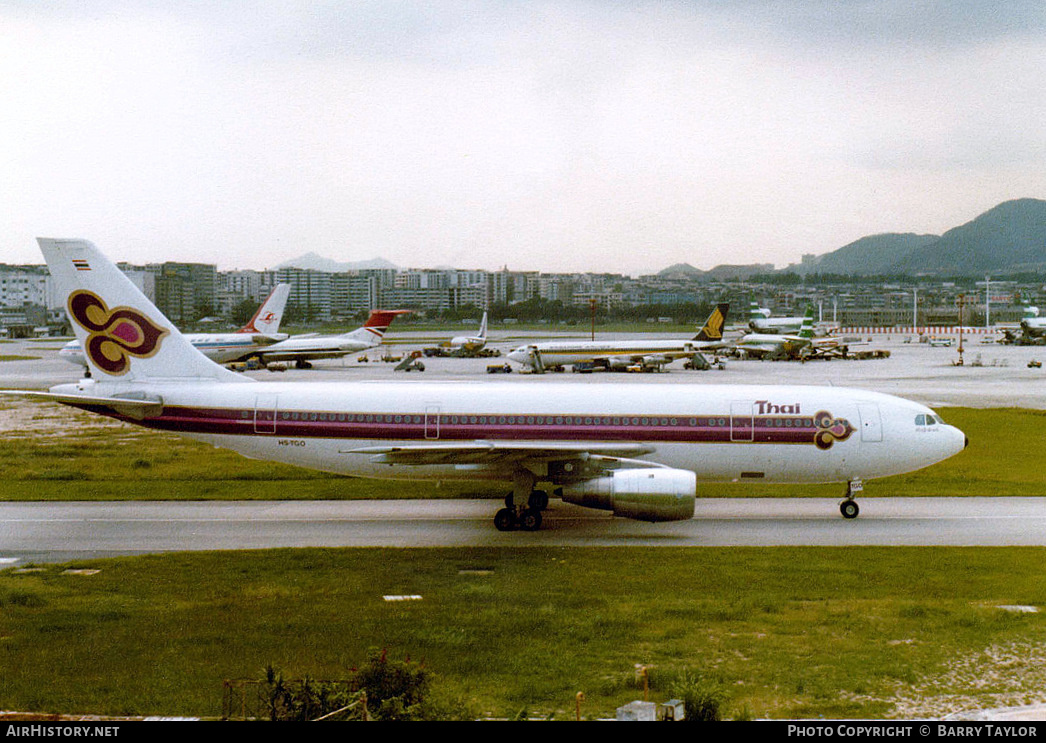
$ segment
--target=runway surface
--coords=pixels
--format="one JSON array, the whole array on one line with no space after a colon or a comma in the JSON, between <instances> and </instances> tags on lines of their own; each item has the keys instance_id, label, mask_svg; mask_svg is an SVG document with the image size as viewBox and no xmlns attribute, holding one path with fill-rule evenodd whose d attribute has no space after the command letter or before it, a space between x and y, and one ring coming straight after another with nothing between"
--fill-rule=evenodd
<instances>
[{"instance_id":1,"label":"runway surface","mask_svg":"<svg viewBox=\"0 0 1046 743\"><path fill-rule=\"evenodd\" d=\"M259 549L282 547L449 547L604 546L631 547L764 546L1046 546L1046 498L862 498L860 518L843 520L833 499L768 498L699 500L695 517L689 521L658 524L636 522L556 502L548 509L542 531L501 533L495 530L491 519L500 502L490 500L211 502L135 502L0 503L0 566L176 551Z\"/></svg>"}]
</instances>

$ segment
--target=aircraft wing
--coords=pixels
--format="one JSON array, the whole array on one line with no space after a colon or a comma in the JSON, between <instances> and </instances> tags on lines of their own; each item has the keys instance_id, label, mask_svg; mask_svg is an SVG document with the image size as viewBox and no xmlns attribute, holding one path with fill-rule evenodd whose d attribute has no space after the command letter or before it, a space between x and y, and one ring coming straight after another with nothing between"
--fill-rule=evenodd
<instances>
[{"instance_id":1,"label":"aircraft wing","mask_svg":"<svg viewBox=\"0 0 1046 743\"><path fill-rule=\"evenodd\" d=\"M252 334L251 339L252 343L260 346L265 345L270 345L287 339L289 337L285 334L278 334L274 335L268 334Z\"/></svg>"},{"instance_id":2,"label":"aircraft wing","mask_svg":"<svg viewBox=\"0 0 1046 743\"><path fill-rule=\"evenodd\" d=\"M734 347L735 343L724 340L718 341L695 342L685 355L692 356L694 352L699 352L721 350L729 349Z\"/></svg>"},{"instance_id":3,"label":"aircraft wing","mask_svg":"<svg viewBox=\"0 0 1046 743\"><path fill-rule=\"evenodd\" d=\"M595 444L587 446L570 443L559 444L546 442L521 443L517 442L475 441L461 444L426 444L360 448L343 451L338 453L370 454L375 463L409 465L465 464L499 464L524 461L547 461L564 459L597 460L606 457L613 459L635 457L654 452L654 447L642 444ZM653 466L662 466L651 463L638 463Z\"/></svg>"}]
</instances>

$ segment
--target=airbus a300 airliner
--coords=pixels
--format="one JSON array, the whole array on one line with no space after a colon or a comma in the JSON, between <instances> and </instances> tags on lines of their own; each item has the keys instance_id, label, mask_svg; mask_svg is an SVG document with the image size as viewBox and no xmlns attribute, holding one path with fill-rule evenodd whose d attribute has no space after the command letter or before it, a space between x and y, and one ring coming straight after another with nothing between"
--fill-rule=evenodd
<instances>
[{"instance_id":1,"label":"airbus a300 airliner","mask_svg":"<svg viewBox=\"0 0 1046 743\"><path fill-rule=\"evenodd\" d=\"M546 487L566 502L611 511L616 515L653 522L689 519L694 515L696 482L849 483L841 513L852 518L859 512L853 497L864 480L917 470L956 454L965 447L965 436L925 406L889 395L852 389L797 386L548 383L536 380L506 383L260 382L229 371L201 355L103 254L86 240L38 240L94 375L41 392L17 393L59 402L146 427L174 432L249 456L348 475L394 479L481 480L511 484L511 492L493 520L499 530L538 530L548 501Z\"/></svg>"}]
</instances>

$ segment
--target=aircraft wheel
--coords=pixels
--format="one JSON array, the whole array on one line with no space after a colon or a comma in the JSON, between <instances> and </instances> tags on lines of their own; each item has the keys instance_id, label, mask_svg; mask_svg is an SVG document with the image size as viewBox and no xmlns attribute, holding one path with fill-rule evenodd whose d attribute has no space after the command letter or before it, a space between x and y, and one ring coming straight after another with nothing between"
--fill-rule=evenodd
<instances>
[{"instance_id":1,"label":"aircraft wheel","mask_svg":"<svg viewBox=\"0 0 1046 743\"><path fill-rule=\"evenodd\" d=\"M859 507L857 503L851 499L847 499L840 503L840 511L843 517L847 519L853 519L857 517L859 513Z\"/></svg>"},{"instance_id":2,"label":"aircraft wheel","mask_svg":"<svg viewBox=\"0 0 1046 743\"><path fill-rule=\"evenodd\" d=\"M548 495L545 491L539 490L535 490L531 492L528 502L529 508L539 511L547 509L549 501Z\"/></svg>"},{"instance_id":3,"label":"aircraft wheel","mask_svg":"<svg viewBox=\"0 0 1046 743\"><path fill-rule=\"evenodd\" d=\"M532 532L540 529L542 521L541 511L534 508L528 508L523 513L520 520L520 525L523 530Z\"/></svg>"},{"instance_id":4,"label":"aircraft wheel","mask_svg":"<svg viewBox=\"0 0 1046 743\"><path fill-rule=\"evenodd\" d=\"M503 508L498 511L494 518L494 523L497 530L502 532L515 530L516 526L516 519L514 511L508 508Z\"/></svg>"}]
</instances>

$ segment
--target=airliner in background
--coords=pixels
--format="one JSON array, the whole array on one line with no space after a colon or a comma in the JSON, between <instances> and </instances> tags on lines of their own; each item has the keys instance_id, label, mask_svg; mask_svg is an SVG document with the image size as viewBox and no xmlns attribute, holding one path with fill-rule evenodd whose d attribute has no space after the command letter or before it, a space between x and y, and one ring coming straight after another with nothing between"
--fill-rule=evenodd
<instances>
[{"instance_id":1,"label":"airliner in background","mask_svg":"<svg viewBox=\"0 0 1046 743\"><path fill-rule=\"evenodd\" d=\"M90 378L40 391L4 391L33 399L54 401L148 428L176 433L257 458L349 475L390 479L483 480L512 491L493 518L498 530L537 530L549 501L547 488L564 501L651 523L692 518L697 482L847 483L847 496L839 508L846 518L858 515L855 496L865 480L913 471L946 459L965 448L965 436L923 405L885 394L834 387L542 382L339 382L257 381L228 370L203 356L102 253L86 240L40 239L39 243L93 374Z\"/></svg>"},{"instance_id":2,"label":"airliner in background","mask_svg":"<svg viewBox=\"0 0 1046 743\"><path fill-rule=\"evenodd\" d=\"M812 307L803 319L800 330L793 334L775 334L756 332L746 334L733 345L733 352L742 357L749 357L775 359L801 359L831 356L846 356L850 346L861 341L846 341L829 335L820 337L815 334Z\"/></svg>"},{"instance_id":3,"label":"airliner in background","mask_svg":"<svg viewBox=\"0 0 1046 743\"><path fill-rule=\"evenodd\" d=\"M397 316L411 312L407 310L373 310L364 325L357 329L340 335L329 335L309 334L292 336L284 340L262 348L251 354L251 358L257 358L262 364L293 361L298 369L311 368L310 360L340 358L350 354L371 349L381 344L390 325Z\"/></svg>"},{"instance_id":4,"label":"airliner in background","mask_svg":"<svg viewBox=\"0 0 1046 743\"><path fill-rule=\"evenodd\" d=\"M289 338L287 333L278 333L291 287L291 284L282 283L277 285L249 322L239 330L231 333L196 333L184 334L187 340L209 358L218 363L227 363L247 358L261 349ZM67 362L86 367L86 360L80 340L73 340L63 346L58 356Z\"/></svg>"},{"instance_id":5,"label":"airliner in background","mask_svg":"<svg viewBox=\"0 0 1046 743\"><path fill-rule=\"evenodd\" d=\"M456 336L446 343L442 345L450 355L468 355L475 354L482 350L486 346L487 340L487 333L488 313L485 311L482 316L479 329L476 335L466 336Z\"/></svg>"},{"instance_id":6,"label":"airliner in background","mask_svg":"<svg viewBox=\"0 0 1046 743\"><path fill-rule=\"evenodd\" d=\"M1040 338L1046 335L1046 317L1039 317L1039 307L1026 306L1020 325L1025 334L1030 338Z\"/></svg>"},{"instance_id":7,"label":"airliner in background","mask_svg":"<svg viewBox=\"0 0 1046 743\"><path fill-rule=\"evenodd\" d=\"M802 328L807 317L813 318L811 307L804 316L782 317L773 317L768 309L760 307L753 301L750 306L749 320L748 324L750 331L754 334L775 334L782 335L799 333Z\"/></svg>"},{"instance_id":8,"label":"airliner in background","mask_svg":"<svg viewBox=\"0 0 1046 743\"><path fill-rule=\"evenodd\" d=\"M609 369L622 369L633 365L660 366L681 358L689 358L700 352L727 348L730 344L724 343L723 332L729 307L728 303L721 303L715 308L697 335L688 340L619 340L597 341L549 341L532 343L518 347L509 352L508 358L539 373L551 368L586 363Z\"/></svg>"},{"instance_id":9,"label":"airliner in background","mask_svg":"<svg viewBox=\"0 0 1046 743\"><path fill-rule=\"evenodd\" d=\"M488 313L484 310L480 323L479 331L474 335L456 336L435 346L426 347L423 351L425 356L446 357L472 357L490 355L500 355L498 351L490 350L484 352L487 342L487 327Z\"/></svg>"}]
</instances>

